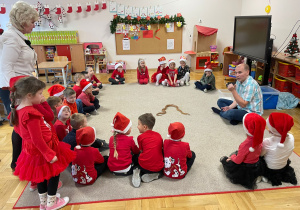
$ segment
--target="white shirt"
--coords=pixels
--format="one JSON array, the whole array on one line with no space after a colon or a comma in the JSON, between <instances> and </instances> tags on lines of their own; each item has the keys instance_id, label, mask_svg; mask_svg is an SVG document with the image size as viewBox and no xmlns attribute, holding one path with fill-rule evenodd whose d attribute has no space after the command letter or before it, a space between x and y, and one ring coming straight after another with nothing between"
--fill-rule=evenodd
<instances>
[{"instance_id":1,"label":"white shirt","mask_svg":"<svg viewBox=\"0 0 300 210\"><path fill-rule=\"evenodd\" d=\"M277 147L278 143L280 143L281 137L273 136L269 138L265 138L263 141L263 146L261 154L261 156L264 156L264 158L269 169L281 169L285 167L288 159L292 153L294 148L294 138L292 134L288 134L284 143L284 147Z\"/></svg>"},{"instance_id":2,"label":"white shirt","mask_svg":"<svg viewBox=\"0 0 300 210\"><path fill-rule=\"evenodd\" d=\"M28 39L24 34L12 26L0 36L0 88L5 87L9 87L9 82L12 77L24 75L32 75L32 72L34 72L34 66L36 62L37 58L35 51L30 48L24 41Z\"/></svg>"}]
</instances>

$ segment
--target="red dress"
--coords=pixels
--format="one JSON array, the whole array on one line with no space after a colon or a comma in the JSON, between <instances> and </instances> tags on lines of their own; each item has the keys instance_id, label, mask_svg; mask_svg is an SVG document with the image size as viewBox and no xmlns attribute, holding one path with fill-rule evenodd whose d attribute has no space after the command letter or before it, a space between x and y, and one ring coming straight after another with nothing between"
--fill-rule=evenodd
<instances>
[{"instance_id":1,"label":"red dress","mask_svg":"<svg viewBox=\"0 0 300 210\"><path fill-rule=\"evenodd\" d=\"M167 69L169 69L168 65L167 67L166 67L162 70L160 70L160 66L158 66L157 70L158 71L154 73L151 77L151 82L154 83L156 82L156 78L157 74L162 73L162 76L160 80L159 79L159 83L160 83L166 79L168 78L166 73Z\"/></svg>"},{"instance_id":2,"label":"red dress","mask_svg":"<svg viewBox=\"0 0 300 210\"><path fill-rule=\"evenodd\" d=\"M138 67L137 69L137 77L139 84L147 84L149 80L148 68L146 67L145 66L145 70L141 70L141 72L140 72Z\"/></svg>"},{"instance_id":3,"label":"red dress","mask_svg":"<svg viewBox=\"0 0 300 210\"><path fill-rule=\"evenodd\" d=\"M76 153L70 149L70 145L59 141L52 126L45 121L42 114L31 106L27 106L17 111L18 121L18 125L15 126L23 140L22 147L22 151L17 161L14 175L19 176L20 180L25 180L39 183L58 175L67 168L67 166L76 158ZM52 164L50 162L55 156L57 156L58 160Z\"/></svg>"}]
</instances>

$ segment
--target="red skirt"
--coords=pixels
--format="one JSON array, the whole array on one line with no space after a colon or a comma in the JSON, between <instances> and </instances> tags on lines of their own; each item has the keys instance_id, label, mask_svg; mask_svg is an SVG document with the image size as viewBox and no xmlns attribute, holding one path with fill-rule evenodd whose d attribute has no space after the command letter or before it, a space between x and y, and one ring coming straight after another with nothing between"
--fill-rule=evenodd
<instances>
[{"instance_id":1,"label":"red skirt","mask_svg":"<svg viewBox=\"0 0 300 210\"><path fill-rule=\"evenodd\" d=\"M18 175L20 180L25 180L34 182L39 183L45 181L43 180L48 180L52 177L57 176L66 169L71 162L76 158L76 152L72 151L69 144L62 142L58 142L58 144L53 145L52 148L56 153L57 159L59 160L52 164L45 159L42 154L33 155L29 154L23 150L22 151L17 161L15 170L14 175Z\"/></svg>"},{"instance_id":2,"label":"red skirt","mask_svg":"<svg viewBox=\"0 0 300 210\"><path fill-rule=\"evenodd\" d=\"M158 73L156 71L151 77L151 81L152 83L156 83L156 77ZM159 79L159 84L161 84L161 82L165 80L166 78L167 80L167 75L166 74L162 74L162 76L160 80Z\"/></svg>"}]
</instances>

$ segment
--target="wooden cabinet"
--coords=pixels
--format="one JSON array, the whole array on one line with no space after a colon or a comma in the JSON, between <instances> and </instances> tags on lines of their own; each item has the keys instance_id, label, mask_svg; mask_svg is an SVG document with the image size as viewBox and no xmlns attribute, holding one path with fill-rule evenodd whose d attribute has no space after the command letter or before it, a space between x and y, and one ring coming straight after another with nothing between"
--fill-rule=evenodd
<instances>
[{"instance_id":1,"label":"wooden cabinet","mask_svg":"<svg viewBox=\"0 0 300 210\"><path fill-rule=\"evenodd\" d=\"M49 46L53 46L57 49L56 50L58 56L67 56L68 60L72 62L72 73L76 73L85 70L85 64L83 46L82 44L73 44L65 45L67 44L61 45L53 45L49 44L51 45L34 45L33 47L37 54L37 58L38 62L39 63L47 61L46 58L46 47ZM44 74L44 70L40 70L40 74Z\"/></svg>"}]
</instances>

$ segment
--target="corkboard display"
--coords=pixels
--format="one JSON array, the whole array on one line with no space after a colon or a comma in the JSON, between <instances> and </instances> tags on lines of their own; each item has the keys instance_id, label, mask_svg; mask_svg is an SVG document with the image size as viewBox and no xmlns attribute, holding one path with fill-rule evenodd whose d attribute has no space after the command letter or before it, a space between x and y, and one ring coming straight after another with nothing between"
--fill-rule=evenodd
<instances>
[{"instance_id":1,"label":"corkboard display","mask_svg":"<svg viewBox=\"0 0 300 210\"><path fill-rule=\"evenodd\" d=\"M122 41L124 37L124 34L115 34L116 47L116 51L117 55L143 54L157 54L178 53L182 53L182 27L177 27L175 22L174 27L174 32L167 32L166 28L164 24L159 24L161 25L155 24L151 25L151 30L153 30L153 38L143 38L143 31L138 32L139 40L130 39L130 50L123 50L123 45ZM174 50L168 50L167 48L167 39L174 39ZM160 29L157 33L156 30L159 28Z\"/></svg>"}]
</instances>

